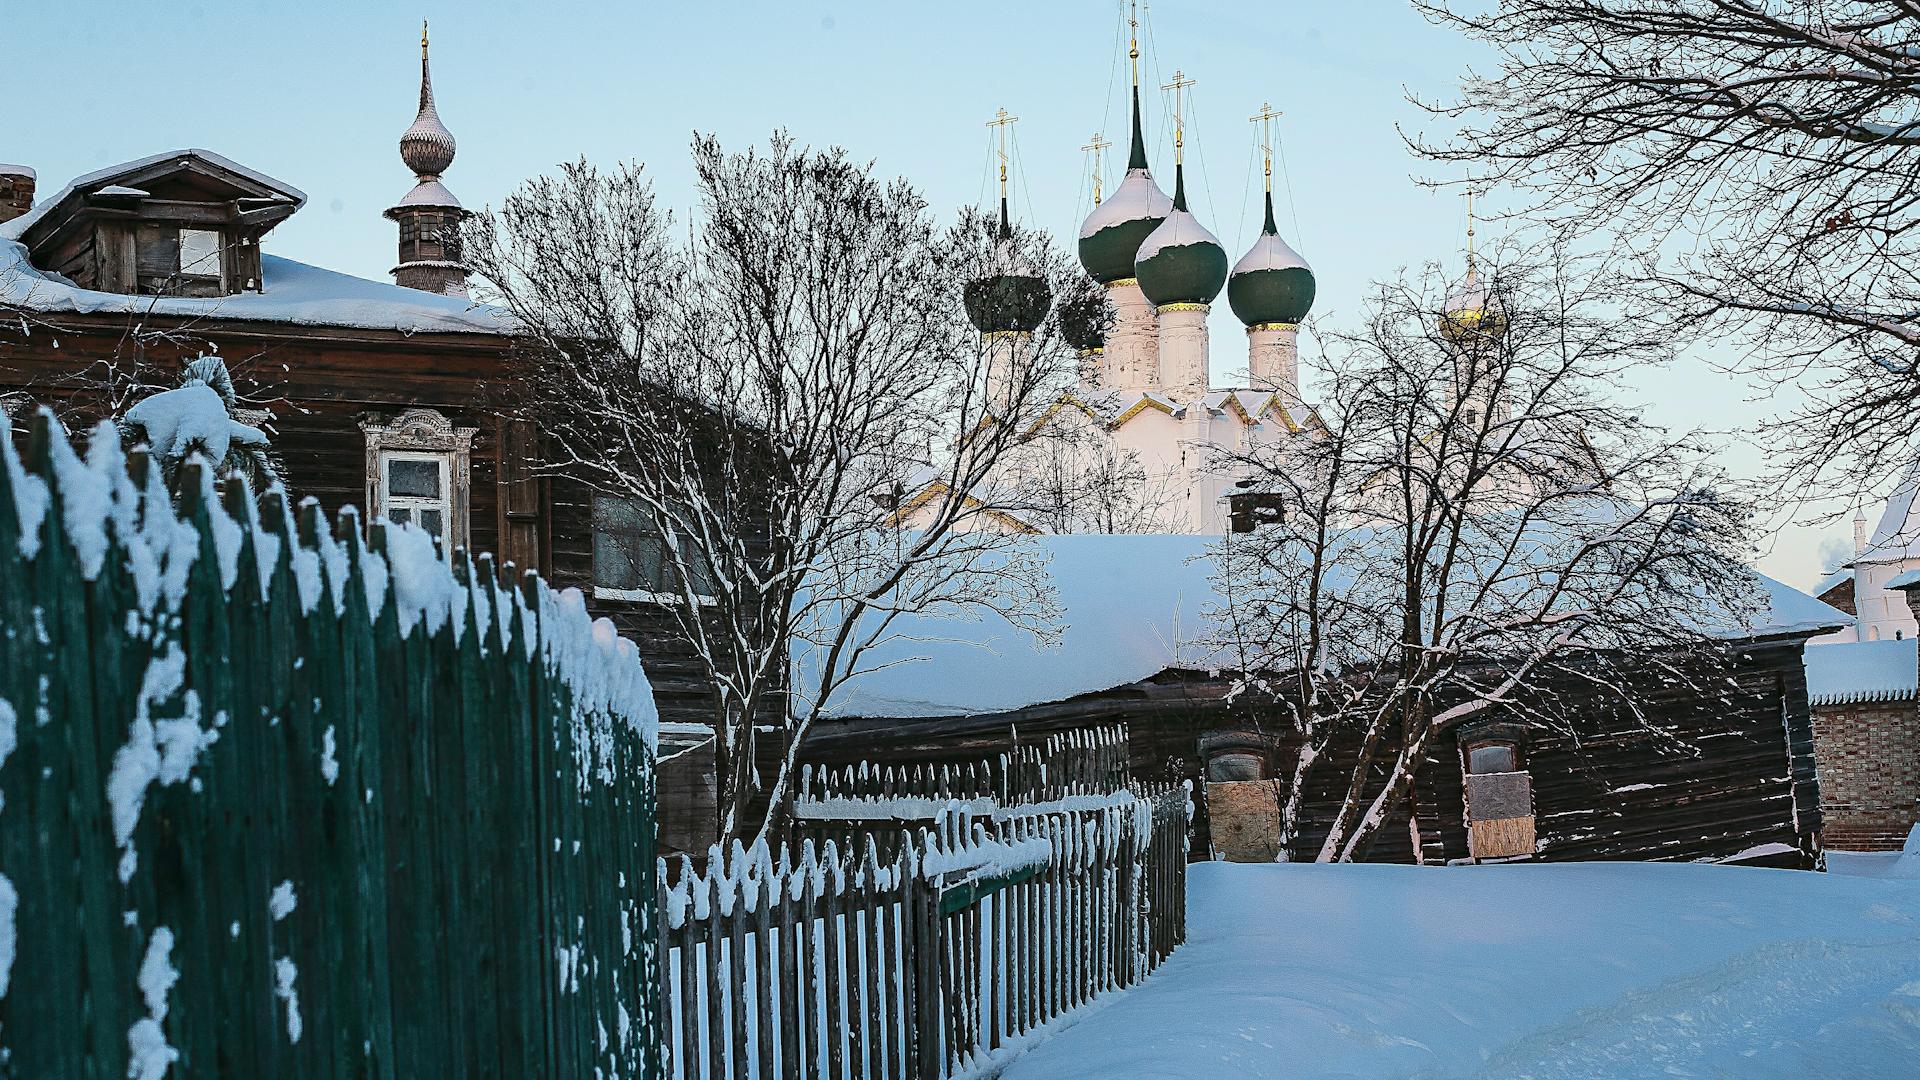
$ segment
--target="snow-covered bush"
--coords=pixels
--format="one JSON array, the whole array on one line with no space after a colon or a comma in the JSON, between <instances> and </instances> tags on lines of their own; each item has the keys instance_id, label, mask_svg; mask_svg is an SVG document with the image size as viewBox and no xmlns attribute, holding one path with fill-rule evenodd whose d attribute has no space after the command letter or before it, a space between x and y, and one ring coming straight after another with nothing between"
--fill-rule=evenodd
<instances>
[{"instance_id":1,"label":"snow-covered bush","mask_svg":"<svg viewBox=\"0 0 1920 1080\"><path fill-rule=\"evenodd\" d=\"M145 444L160 467L169 489L174 489L178 466L195 454L213 463L217 477L242 476L258 492L280 478L280 470L271 455L269 439L263 431L236 418L237 399L231 377L222 358L205 354L185 364L177 388L156 393L135 404L126 413L121 426L127 438L135 444Z\"/></svg>"}]
</instances>

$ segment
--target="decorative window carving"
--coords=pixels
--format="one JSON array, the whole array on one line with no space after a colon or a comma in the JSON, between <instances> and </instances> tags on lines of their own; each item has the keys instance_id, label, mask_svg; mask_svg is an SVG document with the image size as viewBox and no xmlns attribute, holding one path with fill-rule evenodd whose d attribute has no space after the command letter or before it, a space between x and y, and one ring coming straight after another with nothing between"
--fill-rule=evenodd
<instances>
[{"instance_id":1,"label":"decorative window carving","mask_svg":"<svg viewBox=\"0 0 1920 1080\"><path fill-rule=\"evenodd\" d=\"M383 518L395 523L416 525L437 536L446 551L469 546L471 445L478 428L456 427L437 410L418 408L405 411L388 423L371 418L360 423L366 438L367 504L370 518Z\"/></svg>"}]
</instances>

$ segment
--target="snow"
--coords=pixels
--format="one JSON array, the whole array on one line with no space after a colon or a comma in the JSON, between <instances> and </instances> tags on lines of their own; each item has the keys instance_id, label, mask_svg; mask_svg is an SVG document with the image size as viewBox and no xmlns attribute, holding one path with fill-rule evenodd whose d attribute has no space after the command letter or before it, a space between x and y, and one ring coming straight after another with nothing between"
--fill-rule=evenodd
<instances>
[{"instance_id":1,"label":"snow","mask_svg":"<svg viewBox=\"0 0 1920 1080\"><path fill-rule=\"evenodd\" d=\"M16 164L0 163L0 175L9 176L18 176L37 180L37 173L32 167Z\"/></svg>"},{"instance_id":2,"label":"snow","mask_svg":"<svg viewBox=\"0 0 1920 1080\"><path fill-rule=\"evenodd\" d=\"M1183 535L1086 535L1034 537L1049 560L1047 570L1058 595L1064 629L1058 647L1040 649L1031 634L994 615L975 619L932 612L903 614L894 625L898 636L877 646L863 663L871 670L847 682L825 711L832 716L925 717L999 712L1123 686L1174 668L1208 670L1227 667L1230 659L1206 643L1218 630L1214 613L1225 602L1212 580L1219 537ZM1765 575L1753 575L1766 601L1764 612L1751 619L1703 612L1701 630L1731 636L1809 633L1846 624L1847 615ZM812 678L821 659L808 643L796 642L792 656L798 685Z\"/></svg>"},{"instance_id":3,"label":"snow","mask_svg":"<svg viewBox=\"0 0 1920 1080\"><path fill-rule=\"evenodd\" d=\"M1258 271L1291 269L1295 268L1310 269L1305 259L1277 234L1263 232L1248 251L1233 267L1232 274L1239 275Z\"/></svg>"},{"instance_id":4,"label":"snow","mask_svg":"<svg viewBox=\"0 0 1920 1080\"><path fill-rule=\"evenodd\" d=\"M1205 244L1220 247L1218 239L1197 220L1189 211L1174 210L1169 212L1166 218L1142 243L1136 254L1135 261L1137 265L1145 263L1164 249Z\"/></svg>"},{"instance_id":5,"label":"snow","mask_svg":"<svg viewBox=\"0 0 1920 1080\"><path fill-rule=\"evenodd\" d=\"M335 730L335 725L330 724L323 733L321 762L320 767L323 778L329 787L333 786L339 775Z\"/></svg>"},{"instance_id":6,"label":"snow","mask_svg":"<svg viewBox=\"0 0 1920 1080\"><path fill-rule=\"evenodd\" d=\"M1443 1076L1559 1077L1686 1076L1788 1077L1909 1075L1920 1046L1920 883L1789 871L1679 864L1584 864L1454 867L1199 864L1189 870L1189 940L1144 984L1111 998L1010 1064L1005 1080L1071 1080L1075 1078Z\"/></svg>"},{"instance_id":7,"label":"snow","mask_svg":"<svg viewBox=\"0 0 1920 1080\"><path fill-rule=\"evenodd\" d=\"M0 303L44 314L97 314L231 320L397 331L403 333L511 333L515 326L506 311L457 297L447 297L348 275L262 252L263 291L208 298L139 296L82 289L61 278L31 266L24 246L8 237L0 225Z\"/></svg>"},{"instance_id":8,"label":"snow","mask_svg":"<svg viewBox=\"0 0 1920 1080\"><path fill-rule=\"evenodd\" d=\"M1172 210L1172 199L1160 189L1147 170L1129 170L1110 196L1101 202L1084 221L1079 235L1082 240L1111 227L1136 220L1165 218Z\"/></svg>"},{"instance_id":9,"label":"snow","mask_svg":"<svg viewBox=\"0 0 1920 1080\"><path fill-rule=\"evenodd\" d=\"M226 458L232 444L263 449L269 445L266 435L257 428L232 420L219 393L204 382L195 381L175 389L157 393L140 401L127 411L125 419L129 426L138 429L153 452L165 461L179 461L196 450L217 464Z\"/></svg>"},{"instance_id":10,"label":"snow","mask_svg":"<svg viewBox=\"0 0 1920 1080\"><path fill-rule=\"evenodd\" d=\"M152 784L169 785L187 781L202 749L217 740L217 728L200 729L200 700L193 690L180 695L185 673L185 654L173 647L148 662L126 741L115 753L106 787L115 839L123 852L119 872L121 882L129 882L138 863L132 837ZM178 694L178 716L156 718L156 711L166 709Z\"/></svg>"},{"instance_id":11,"label":"snow","mask_svg":"<svg viewBox=\"0 0 1920 1080\"><path fill-rule=\"evenodd\" d=\"M297 895L291 880L284 880L275 889L269 900L269 913L272 920L276 922L281 921L297 907Z\"/></svg>"},{"instance_id":12,"label":"snow","mask_svg":"<svg viewBox=\"0 0 1920 1080\"><path fill-rule=\"evenodd\" d=\"M303 1022L294 985L298 974L297 967L290 958L282 957L275 960L275 995L285 1003L287 1012L286 1023L289 1042L297 1045L303 1033Z\"/></svg>"},{"instance_id":13,"label":"snow","mask_svg":"<svg viewBox=\"0 0 1920 1080\"><path fill-rule=\"evenodd\" d=\"M1920 655L1916 651L1916 640L1894 640L1809 645L1804 653L1809 699L1816 704L1836 704L1914 695L1920 671Z\"/></svg>"},{"instance_id":14,"label":"snow","mask_svg":"<svg viewBox=\"0 0 1920 1080\"><path fill-rule=\"evenodd\" d=\"M104 167L76 177L54 195L38 203L27 213L6 223L0 223L0 240L16 240L59 203L78 190L89 189L106 181L167 161L190 157L197 158L244 177L261 186L284 193L298 204L305 205L305 194L285 183L243 165L217 153L199 148L188 148L163 152Z\"/></svg>"},{"instance_id":15,"label":"snow","mask_svg":"<svg viewBox=\"0 0 1920 1080\"><path fill-rule=\"evenodd\" d=\"M130 1053L128 1080L161 1080L180 1053L167 1044L163 1024L169 1010L168 995L180 976L171 962L170 955L174 940L172 931L166 927L158 927L153 932L137 977L137 984L143 995L149 1015L135 1022L128 1031Z\"/></svg>"},{"instance_id":16,"label":"snow","mask_svg":"<svg viewBox=\"0 0 1920 1080\"><path fill-rule=\"evenodd\" d=\"M407 193L399 202L399 206L418 206L459 208L461 204L455 196L438 180L428 180L418 184Z\"/></svg>"}]
</instances>

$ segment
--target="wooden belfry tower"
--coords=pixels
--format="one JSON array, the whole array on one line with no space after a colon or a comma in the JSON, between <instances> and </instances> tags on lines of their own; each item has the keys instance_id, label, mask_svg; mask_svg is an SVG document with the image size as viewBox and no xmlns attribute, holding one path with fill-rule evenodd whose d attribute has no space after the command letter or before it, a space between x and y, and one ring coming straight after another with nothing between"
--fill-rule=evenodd
<instances>
[{"instance_id":1,"label":"wooden belfry tower","mask_svg":"<svg viewBox=\"0 0 1920 1080\"><path fill-rule=\"evenodd\" d=\"M440 179L455 157L455 139L440 119L434 102L429 65L427 27L423 21L421 44L421 82L417 117L399 140L401 160L416 174L416 184L399 203L384 213L398 224L398 265L391 271L398 285L444 295L467 296L467 269L461 257L459 226L468 213Z\"/></svg>"}]
</instances>

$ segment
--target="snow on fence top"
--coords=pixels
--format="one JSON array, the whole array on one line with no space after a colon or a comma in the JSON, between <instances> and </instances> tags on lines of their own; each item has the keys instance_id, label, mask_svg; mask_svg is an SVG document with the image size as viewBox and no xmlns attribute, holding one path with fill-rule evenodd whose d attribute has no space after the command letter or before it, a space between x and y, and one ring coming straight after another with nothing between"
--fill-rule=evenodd
<instances>
[{"instance_id":1,"label":"snow on fence top","mask_svg":"<svg viewBox=\"0 0 1920 1080\"><path fill-rule=\"evenodd\" d=\"M1838 704L1914 697L1920 677L1920 655L1916 651L1916 640L1907 639L1809 645L1804 654L1809 700L1815 704Z\"/></svg>"},{"instance_id":2,"label":"snow on fence top","mask_svg":"<svg viewBox=\"0 0 1920 1080\"><path fill-rule=\"evenodd\" d=\"M849 681L830 704L828 715L844 717L926 717L1001 712L1102 691L1145 679L1171 668L1210 670L1229 666L1231 659L1208 643L1219 636L1218 612L1227 599L1216 590L1220 536L1129 535L1045 535L1031 540L1045 550L1065 629L1057 648L1041 648L1027 632L996 616L958 617L927 612L899 616L894 637L876 647L862 663L872 670ZM1700 632L1731 638L1815 633L1848 624L1845 613L1758 572L1751 574L1764 602L1754 615L1703 611ZM793 658L797 672L807 672L819 660L805 643L796 643Z\"/></svg>"},{"instance_id":3,"label":"snow on fence top","mask_svg":"<svg viewBox=\"0 0 1920 1080\"><path fill-rule=\"evenodd\" d=\"M524 593L476 572L464 553L441 554L431 537L416 526L384 525L384 551L367 547L350 508L341 513L343 540L315 529L311 546L298 540L284 554L282 537L298 537L284 493L276 489L265 502L285 516L277 529L264 528L250 497L237 500L247 510L237 521L214 494L210 469L201 469L199 496L224 588L231 590L239 574L241 550L250 548L261 591L268 592L283 553L305 612L324 600L343 615L351 565L358 563L370 619L377 621L390 604L404 638L419 627L432 636L449 627L457 644L471 622L480 634L480 649L487 650L487 632L497 618L505 637L510 604L538 634L519 643L529 657L538 649L550 670L571 689L576 714L595 714L626 723L643 736L650 750L657 747L657 711L635 644L619 636L610 620L590 618L579 590L555 591L532 576ZM108 420L93 429L83 461L49 411L43 409L35 421L34 439L45 440L50 469L27 470L9 439L0 438L0 500L10 504L20 554L31 560L39 552L46 517L58 503L62 528L87 580L96 578L110 552L119 551L144 616L177 611L185 597L189 570L202 553L200 532L177 511L155 465L145 464L143 485L131 478L143 469L123 455L119 430Z\"/></svg>"}]
</instances>

